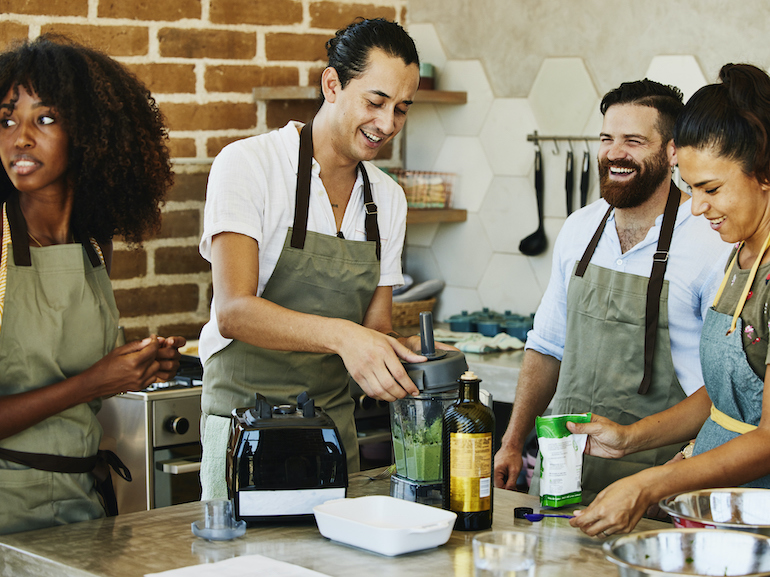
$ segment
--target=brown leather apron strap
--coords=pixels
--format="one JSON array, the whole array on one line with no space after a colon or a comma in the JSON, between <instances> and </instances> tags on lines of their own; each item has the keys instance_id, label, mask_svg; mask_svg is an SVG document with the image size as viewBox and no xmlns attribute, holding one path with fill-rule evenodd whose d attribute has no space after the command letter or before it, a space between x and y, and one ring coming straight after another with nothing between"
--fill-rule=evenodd
<instances>
[{"instance_id":1,"label":"brown leather apron strap","mask_svg":"<svg viewBox=\"0 0 770 577\"><path fill-rule=\"evenodd\" d=\"M31 266L31 259L27 225L19 204L18 194L11 194L7 202L7 214L11 235L11 240L13 249L14 261L16 266Z\"/></svg>"},{"instance_id":2,"label":"brown leather apron strap","mask_svg":"<svg viewBox=\"0 0 770 577\"><path fill-rule=\"evenodd\" d=\"M648 286L646 305L645 332L644 375L637 394L645 395L648 391L651 383L654 353L660 306L660 299L665 273L667 266L670 246L676 220L681 193L679 189L671 181L669 194L665 208L656 252L653 257L653 263Z\"/></svg>"},{"instance_id":3,"label":"brown leather apron strap","mask_svg":"<svg viewBox=\"0 0 770 577\"><path fill-rule=\"evenodd\" d=\"M99 450L96 455L89 457L72 457L39 453L23 452L0 448L0 458L38 470L66 474L89 473L93 474L97 491L102 497L104 506L108 516L114 516L118 514L117 502L110 473L110 467L125 480L130 482L132 478L130 471L114 452L107 450Z\"/></svg>"},{"instance_id":4,"label":"brown leather apron strap","mask_svg":"<svg viewBox=\"0 0 770 577\"><path fill-rule=\"evenodd\" d=\"M313 153L312 128L312 120L301 128L296 190L295 211L291 239L292 248L303 249L305 244L309 207L311 173ZM366 213L365 220L366 240L376 242L376 252L377 260L380 260L381 244L377 219L377 207L373 200L370 182L363 163L359 162L357 166L361 173L364 186L364 205Z\"/></svg>"},{"instance_id":5,"label":"brown leather apron strap","mask_svg":"<svg viewBox=\"0 0 770 577\"><path fill-rule=\"evenodd\" d=\"M599 226L594 234L577 266L575 273L575 276L583 277L589 263L593 255L604 230L607 221L614 207L610 206L604 216Z\"/></svg>"},{"instance_id":6,"label":"brown leather apron strap","mask_svg":"<svg viewBox=\"0 0 770 577\"><path fill-rule=\"evenodd\" d=\"M376 241L376 257L379 262L381 251L381 244L377 218L378 211L377 206L373 201L370 183L367 173L362 162L359 162L358 167L360 169L364 186L364 205L366 213L365 220L365 228L367 241Z\"/></svg>"},{"instance_id":7,"label":"brown leather apron strap","mask_svg":"<svg viewBox=\"0 0 770 577\"><path fill-rule=\"evenodd\" d=\"M310 194L310 185L313 149L312 134L312 120L301 128L296 191L295 211L291 242L293 248L303 249L306 236Z\"/></svg>"},{"instance_id":8,"label":"brown leather apron strap","mask_svg":"<svg viewBox=\"0 0 770 577\"><path fill-rule=\"evenodd\" d=\"M651 384L653 361L658 324L660 301L665 272L667 267L669 250L676 220L681 193L675 184L671 182L658 241L657 249L653 257L653 263L648 285L646 300L645 329L644 374L637 393L643 395L647 393ZM610 206L597 229L576 268L575 275L582 277L594 253L613 208Z\"/></svg>"},{"instance_id":9,"label":"brown leather apron strap","mask_svg":"<svg viewBox=\"0 0 770 577\"><path fill-rule=\"evenodd\" d=\"M7 213L11 235L11 240L13 248L14 262L16 266L32 266L31 259L27 224L20 207L18 194L11 194L7 202ZM79 235L78 240L85 249L88 257L93 267L97 267L101 265L101 261L87 235Z\"/></svg>"}]
</instances>

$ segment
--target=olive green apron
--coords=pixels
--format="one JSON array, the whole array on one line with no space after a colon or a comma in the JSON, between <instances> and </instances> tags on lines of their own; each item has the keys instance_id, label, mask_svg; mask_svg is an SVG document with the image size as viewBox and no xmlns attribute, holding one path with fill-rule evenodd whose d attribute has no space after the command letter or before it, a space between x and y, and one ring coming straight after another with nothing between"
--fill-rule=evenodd
<instances>
[{"instance_id":1,"label":"olive green apron","mask_svg":"<svg viewBox=\"0 0 770 577\"><path fill-rule=\"evenodd\" d=\"M364 183L364 198L367 214L375 217L374 231L367 226L367 242L352 241L307 230L307 212L310 189L310 170L312 157L311 124L302 129L297 188L297 200L293 227L288 230L283 250L261 297L294 311L332 318L343 318L361 325L379 281L379 234L376 230L376 207L372 204L371 188L363 165L359 164ZM272 405L294 403L303 390L332 418L341 436L346 455L349 474L359 470L358 444L354 418L354 402L349 391L347 370L339 355L317 353L269 350L235 340L209 358L204 367L202 406L205 422L210 414L228 418L234 408L253 406L256 392L264 395ZM204 461L215 455L223 464L226 447L220 436L211 435L211 442L204 426L203 441ZM201 480L206 495L208 482L202 471Z\"/></svg>"},{"instance_id":2,"label":"olive green apron","mask_svg":"<svg viewBox=\"0 0 770 577\"><path fill-rule=\"evenodd\" d=\"M645 335L647 327L648 293L652 278L614 271L588 263L594 250L587 250L582 260L584 275L573 274L567 292L567 322L565 346L553 409L554 414L584 413L591 411L624 425L669 408L686 397L676 375L671 354L667 311L668 281L661 281L655 338L651 344L649 375L645 374ZM632 454L621 459L605 459L584 455L582 481L583 503L589 504L601 490L615 481L652 466L663 464L676 454L682 444ZM678 207L679 190L672 186L657 251L667 252L672 234ZM539 495L539 465L536 465L530 492ZM611 209L597 231L597 242ZM651 383L646 390L639 383ZM574 267L578 273L581 263Z\"/></svg>"},{"instance_id":3,"label":"olive green apron","mask_svg":"<svg viewBox=\"0 0 770 577\"><path fill-rule=\"evenodd\" d=\"M116 342L118 330L118 313L106 268L98 261L89 243L29 248L26 227L16 199L8 202L10 236L3 235L3 251L8 258L5 302L0 333L0 390L3 395L17 394L56 383L83 372L112 350ZM3 503L0 509L0 533L9 533L75 522L105 516L90 473L60 473L41 470L0 459L0 491ZM0 448L13 451L82 458L95 456L101 439L102 429L95 415L100 406L99 400L70 408L0 442Z\"/></svg>"}]
</instances>

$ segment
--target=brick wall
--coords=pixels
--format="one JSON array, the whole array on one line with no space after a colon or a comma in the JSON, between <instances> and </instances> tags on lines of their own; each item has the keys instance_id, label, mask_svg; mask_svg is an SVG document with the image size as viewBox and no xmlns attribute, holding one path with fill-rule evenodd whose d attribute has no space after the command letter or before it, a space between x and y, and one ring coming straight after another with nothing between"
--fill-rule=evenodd
<instances>
[{"instance_id":1,"label":"brick wall","mask_svg":"<svg viewBox=\"0 0 770 577\"><path fill-rule=\"evenodd\" d=\"M162 230L139 250L129 250L117 240L112 275L121 321L130 340L150 333L179 334L194 340L208 318L211 295L210 268L196 250L200 235L207 173L212 159L228 142L283 126L290 119L307 120L315 113L316 101L254 101L252 89L257 86L317 86L325 63L325 41L338 29L359 16L380 17L405 22L407 0L375 0L365 3L347 1L273 0L0 0L0 48L17 38L34 38L47 31L60 32L104 51L127 66L150 87L167 120L177 180L164 206ZM399 166L399 141L381 153L381 165Z\"/></svg>"}]
</instances>

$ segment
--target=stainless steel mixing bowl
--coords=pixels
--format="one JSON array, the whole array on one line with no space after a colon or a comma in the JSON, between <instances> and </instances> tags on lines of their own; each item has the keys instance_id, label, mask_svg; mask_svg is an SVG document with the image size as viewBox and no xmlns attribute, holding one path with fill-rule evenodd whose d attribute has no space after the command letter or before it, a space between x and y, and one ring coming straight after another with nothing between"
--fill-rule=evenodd
<instances>
[{"instance_id":1,"label":"stainless steel mixing bowl","mask_svg":"<svg viewBox=\"0 0 770 577\"><path fill-rule=\"evenodd\" d=\"M770 576L770 538L762 535L743 532L712 529L664 529L629 534L615 538L604 543L603 548L607 559L617 565L621 577L634 577L683 575L718 576Z\"/></svg>"},{"instance_id":2,"label":"stainless steel mixing bowl","mask_svg":"<svg viewBox=\"0 0 770 577\"><path fill-rule=\"evenodd\" d=\"M669 514L676 527L713 528L739 530L752 532L770 536L770 489L736 488L725 488L694 491L668 497L660 501L660 508Z\"/></svg>"}]
</instances>

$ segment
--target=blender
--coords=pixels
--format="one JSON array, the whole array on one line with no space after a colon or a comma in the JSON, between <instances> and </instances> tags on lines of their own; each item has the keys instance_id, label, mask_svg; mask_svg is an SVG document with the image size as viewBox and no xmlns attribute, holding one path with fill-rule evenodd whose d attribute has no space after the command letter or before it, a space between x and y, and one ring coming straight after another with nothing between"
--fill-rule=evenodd
<instances>
[{"instance_id":1,"label":"blender","mask_svg":"<svg viewBox=\"0 0 770 577\"><path fill-rule=\"evenodd\" d=\"M445 408L457 400L458 380L468 367L463 352L436 350L433 331L432 312L421 312L420 317L421 353L428 360L421 363L403 363L410 377L420 391L418 395L396 400L390 404L391 432L397 472L391 477L390 495L401 499L441 507L442 503L442 473L441 460L442 418Z\"/></svg>"}]
</instances>

